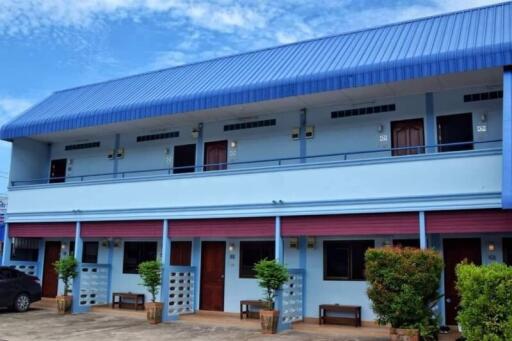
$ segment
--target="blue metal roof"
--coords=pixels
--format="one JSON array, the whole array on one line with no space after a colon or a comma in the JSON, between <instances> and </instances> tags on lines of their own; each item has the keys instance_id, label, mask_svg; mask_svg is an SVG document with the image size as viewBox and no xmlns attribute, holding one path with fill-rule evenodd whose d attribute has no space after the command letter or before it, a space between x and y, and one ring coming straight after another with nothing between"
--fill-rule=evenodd
<instances>
[{"instance_id":1,"label":"blue metal roof","mask_svg":"<svg viewBox=\"0 0 512 341\"><path fill-rule=\"evenodd\" d=\"M368 29L220 58L70 89L56 92L4 126L0 130L0 139L10 139L59 131L193 111L342 89L438 75L457 72L463 72L512 64L512 2L500 4Z\"/></svg>"}]
</instances>

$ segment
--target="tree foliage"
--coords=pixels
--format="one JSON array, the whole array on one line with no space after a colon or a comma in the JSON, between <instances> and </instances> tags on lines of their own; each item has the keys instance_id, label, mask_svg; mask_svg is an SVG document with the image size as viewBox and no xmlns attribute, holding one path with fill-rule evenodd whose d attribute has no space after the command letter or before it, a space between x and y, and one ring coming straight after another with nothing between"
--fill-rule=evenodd
<instances>
[{"instance_id":1,"label":"tree foliage","mask_svg":"<svg viewBox=\"0 0 512 341\"><path fill-rule=\"evenodd\" d=\"M275 299L277 292L288 279L289 275L287 269L282 265L275 260L270 260L264 259L255 264L254 270L255 270L258 281L259 286L265 290L265 301L269 310L273 308Z\"/></svg>"},{"instance_id":2,"label":"tree foliage","mask_svg":"<svg viewBox=\"0 0 512 341\"><path fill-rule=\"evenodd\" d=\"M440 298L438 291L443 264L442 260L439 254L432 250L422 250L411 248L387 248L369 249L366 253L366 276L369 283L368 295L372 302L372 306L380 324L389 324L395 328L408 328L419 329L422 339L432 339L436 337L438 328L437 316L433 314L432 308Z\"/></svg>"},{"instance_id":3,"label":"tree foliage","mask_svg":"<svg viewBox=\"0 0 512 341\"><path fill-rule=\"evenodd\" d=\"M464 337L469 341L485 341L512 340L512 268L505 265L496 263L485 266L479 266L461 263L456 267L457 281L457 286L461 299L457 319L461 326Z\"/></svg>"},{"instance_id":4,"label":"tree foliage","mask_svg":"<svg viewBox=\"0 0 512 341\"><path fill-rule=\"evenodd\" d=\"M142 281L141 285L147 288L151 295L152 302L156 302L156 295L158 294L162 279L162 265L158 260L153 260L140 263L138 267L138 272L141 277Z\"/></svg>"},{"instance_id":5,"label":"tree foliage","mask_svg":"<svg viewBox=\"0 0 512 341\"><path fill-rule=\"evenodd\" d=\"M78 264L77 260L72 256L67 256L53 263L54 268L57 273L64 284L64 296L67 296L70 290L71 283L74 278L79 274L76 269Z\"/></svg>"}]
</instances>

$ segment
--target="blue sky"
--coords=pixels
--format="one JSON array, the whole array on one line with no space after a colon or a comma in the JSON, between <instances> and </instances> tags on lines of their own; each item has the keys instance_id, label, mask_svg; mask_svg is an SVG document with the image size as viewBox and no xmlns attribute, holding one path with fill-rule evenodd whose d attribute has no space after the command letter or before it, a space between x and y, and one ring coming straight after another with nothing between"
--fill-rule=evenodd
<instances>
[{"instance_id":1,"label":"blue sky","mask_svg":"<svg viewBox=\"0 0 512 341\"><path fill-rule=\"evenodd\" d=\"M368 27L499 2L491 0L428 0L424 1L386 0L323 0L260 0L256 1L216 0L207 1L161 0L1 0L0 5L0 125L56 90L141 72L164 68L195 61ZM10 154L10 144L0 141L0 193L6 191Z\"/></svg>"}]
</instances>

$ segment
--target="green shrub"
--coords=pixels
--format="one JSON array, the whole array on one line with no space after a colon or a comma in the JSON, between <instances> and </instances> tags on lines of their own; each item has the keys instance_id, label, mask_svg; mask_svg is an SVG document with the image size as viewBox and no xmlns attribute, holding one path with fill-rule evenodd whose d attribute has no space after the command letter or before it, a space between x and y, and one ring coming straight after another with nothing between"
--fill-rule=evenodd
<instances>
[{"instance_id":1,"label":"green shrub","mask_svg":"<svg viewBox=\"0 0 512 341\"><path fill-rule=\"evenodd\" d=\"M141 284L147 288L151 295L152 302L156 302L156 295L158 294L162 279L162 264L157 260L141 262L138 267L138 272L142 280Z\"/></svg>"},{"instance_id":2,"label":"green shrub","mask_svg":"<svg viewBox=\"0 0 512 341\"><path fill-rule=\"evenodd\" d=\"M456 267L457 281L457 286L461 299L457 320L461 326L464 337L469 341L485 341L512 340L512 267L497 263L485 266L479 266L461 263Z\"/></svg>"},{"instance_id":3,"label":"green shrub","mask_svg":"<svg viewBox=\"0 0 512 341\"><path fill-rule=\"evenodd\" d=\"M282 265L274 260L270 260L264 259L255 264L254 269L256 273L256 277L258 281L259 286L265 290L265 300L267 307L270 311L274 306L274 302L277 292L288 279L289 275L287 269Z\"/></svg>"},{"instance_id":4,"label":"green shrub","mask_svg":"<svg viewBox=\"0 0 512 341\"><path fill-rule=\"evenodd\" d=\"M369 283L368 295L372 302L372 307L378 318L379 324L389 324L395 328L408 328L419 329L422 339L436 339L438 328L438 318L433 314L432 309L440 297L438 291L443 264L442 260L439 254L432 250L422 250L410 248L396 248L386 247L377 249L368 249L365 255L366 263L366 276Z\"/></svg>"},{"instance_id":5,"label":"green shrub","mask_svg":"<svg viewBox=\"0 0 512 341\"><path fill-rule=\"evenodd\" d=\"M79 274L76 270L78 264L76 259L72 256L67 256L57 261L53 264L56 272L59 276L59 278L63 281L64 285L64 296L67 296L70 290L71 281Z\"/></svg>"}]
</instances>

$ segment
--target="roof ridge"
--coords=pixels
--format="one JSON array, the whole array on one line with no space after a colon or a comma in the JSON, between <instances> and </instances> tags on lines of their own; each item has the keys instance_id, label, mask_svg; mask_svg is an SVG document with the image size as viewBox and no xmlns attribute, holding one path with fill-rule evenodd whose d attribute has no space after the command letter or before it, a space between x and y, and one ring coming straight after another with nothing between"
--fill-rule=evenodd
<instances>
[{"instance_id":1,"label":"roof ridge","mask_svg":"<svg viewBox=\"0 0 512 341\"><path fill-rule=\"evenodd\" d=\"M388 27L396 26L437 18L463 13L480 10L493 7L498 7L506 5L510 5L512 1L506 1L502 2L454 11L432 15L414 19L410 19L381 25L358 29L350 31L323 36L299 41L291 43L279 45L227 55L184 64L175 66L158 69L144 72L110 79L77 86L55 91L54 94L61 93L73 90L104 84L110 83L122 80L151 74L155 74L166 71L176 69L187 67L229 58L233 58L239 56L248 55L270 50L274 50L296 45L338 37L381 29Z\"/></svg>"}]
</instances>

